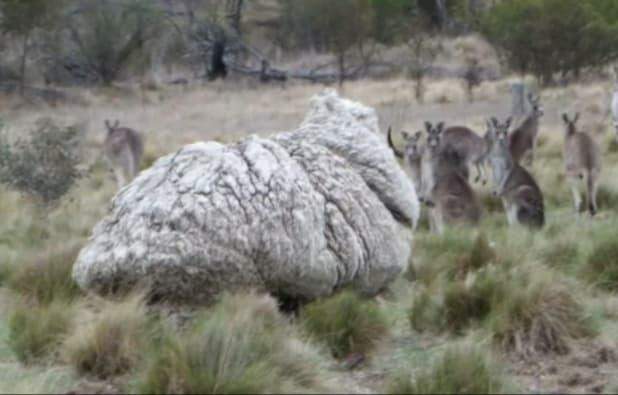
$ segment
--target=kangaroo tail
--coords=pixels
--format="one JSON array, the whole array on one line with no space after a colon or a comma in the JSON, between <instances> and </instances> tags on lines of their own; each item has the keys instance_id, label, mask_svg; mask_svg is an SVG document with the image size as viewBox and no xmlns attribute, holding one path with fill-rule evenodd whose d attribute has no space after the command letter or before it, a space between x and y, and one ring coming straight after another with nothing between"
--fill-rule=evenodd
<instances>
[{"instance_id":1,"label":"kangaroo tail","mask_svg":"<svg viewBox=\"0 0 618 395\"><path fill-rule=\"evenodd\" d=\"M392 129L390 126L387 133L387 139L389 147L392 149L396 157L401 158L405 157L404 156L403 152L397 150L392 141L392 136L391 138L392 133Z\"/></svg>"}]
</instances>

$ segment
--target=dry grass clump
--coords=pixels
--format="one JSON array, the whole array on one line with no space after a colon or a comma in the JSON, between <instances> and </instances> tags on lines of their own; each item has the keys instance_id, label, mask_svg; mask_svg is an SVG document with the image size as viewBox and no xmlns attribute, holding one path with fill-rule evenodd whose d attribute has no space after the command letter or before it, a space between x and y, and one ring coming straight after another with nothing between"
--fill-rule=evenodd
<instances>
[{"instance_id":1,"label":"dry grass clump","mask_svg":"<svg viewBox=\"0 0 618 395\"><path fill-rule=\"evenodd\" d=\"M64 342L62 352L66 361L80 374L104 379L129 372L137 365L143 355L144 349L149 336L148 327L148 318L143 296L139 295L133 295L120 302L100 302L103 304L99 311L95 313L93 317L89 317L70 334Z\"/></svg>"},{"instance_id":2,"label":"dry grass clump","mask_svg":"<svg viewBox=\"0 0 618 395\"><path fill-rule=\"evenodd\" d=\"M305 329L315 338L325 343L331 351L334 357L339 358L345 357L351 353L366 353L371 351L379 341L388 334L388 324L384 314L374 301L365 299L352 291L343 291L334 296L313 302L306 306L301 313L301 320Z\"/></svg>"},{"instance_id":3,"label":"dry grass clump","mask_svg":"<svg viewBox=\"0 0 618 395\"><path fill-rule=\"evenodd\" d=\"M572 268L575 264L579 262L580 256L580 247L575 241L566 241L556 240L552 243L549 243L541 249L540 254L541 260L548 266L552 268L560 268L565 269Z\"/></svg>"},{"instance_id":4,"label":"dry grass clump","mask_svg":"<svg viewBox=\"0 0 618 395\"><path fill-rule=\"evenodd\" d=\"M556 274L530 268L523 270L519 268L512 270L502 283L501 298L495 298L488 326L496 342L501 345L504 349L525 355L540 353L565 353L569 351L569 342L573 339L577 339L593 335L594 331L584 309L575 296L573 287L561 280Z\"/></svg>"},{"instance_id":5,"label":"dry grass clump","mask_svg":"<svg viewBox=\"0 0 618 395\"><path fill-rule=\"evenodd\" d=\"M315 349L301 339L296 329L281 316L273 299L269 297L250 295L225 296L219 304L199 317L185 332L175 333L169 331L152 347L135 384L135 390L140 393L229 393L314 392L325 391L322 361Z\"/></svg>"},{"instance_id":6,"label":"dry grass clump","mask_svg":"<svg viewBox=\"0 0 618 395\"><path fill-rule=\"evenodd\" d=\"M61 247L22 263L14 265L7 277L7 285L10 289L28 299L40 304L48 304L55 300L72 301L81 293L71 276L73 264L79 252L79 247L73 246L71 247Z\"/></svg>"},{"instance_id":7,"label":"dry grass clump","mask_svg":"<svg viewBox=\"0 0 618 395\"><path fill-rule=\"evenodd\" d=\"M482 394L509 393L509 387L504 377L502 370L490 356L489 353L479 347L465 344L454 344L449 346L425 368L421 368L418 373L412 375L406 371L400 371L391 379L386 392L394 394Z\"/></svg>"},{"instance_id":8,"label":"dry grass clump","mask_svg":"<svg viewBox=\"0 0 618 395\"><path fill-rule=\"evenodd\" d=\"M597 238L593 241L591 250L585 261L585 263L581 270L584 278L593 283L599 287L610 291L614 291L618 290L618 234L615 230L610 230L603 234L597 235Z\"/></svg>"},{"instance_id":9,"label":"dry grass clump","mask_svg":"<svg viewBox=\"0 0 618 395\"><path fill-rule=\"evenodd\" d=\"M8 344L21 363L30 364L52 356L57 352L63 338L70 329L74 312L72 306L63 302L55 302L48 305L40 306L34 306L23 303L16 303L9 317L9 333Z\"/></svg>"}]
</instances>

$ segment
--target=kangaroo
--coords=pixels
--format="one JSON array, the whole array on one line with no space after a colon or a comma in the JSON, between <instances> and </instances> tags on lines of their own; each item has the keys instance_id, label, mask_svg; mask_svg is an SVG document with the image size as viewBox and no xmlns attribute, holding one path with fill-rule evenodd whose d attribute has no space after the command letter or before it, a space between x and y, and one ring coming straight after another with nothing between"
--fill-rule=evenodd
<instances>
[{"instance_id":1,"label":"kangaroo","mask_svg":"<svg viewBox=\"0 0 618 395\"><path fill-rule=\"evenodd\" d=\"M614 66L614 88L612 96L611 106L611 110L613 122L614 127L616 135L616 140L618 140L618 67Z\"/></svg>"},{"instance_id":2,"label":"kangaroo","mask_svg":"<svg viewBox=\"0 0 618 395\"><path fill-rule=\"evenodd\" d=\"M119 120L112 124L107 120L105 120L105 125L107 129L107 134L104 143L104 153L114 172L117 183L119 188L125 185L128 177L129 182L137 174L143 151L143 140L140 134L134 130L129 128L119 126Z\"/></svg>"},{"instance_id":3,"label":"kangaroo","mask_svg":"<svg viewBox=\"0 0 618 395\"><path fill-rule=\"evenodd\" d=\"M484 139L468 128L459 126L450 127L442 131L444 123L438 124L438 126L442 125L440 129L432 127L430 123L425 124L429 134L433 133L441 134L441 142L442 146L449 147L459 155L467 166L474 165L476 169L477 175L473 182L478 182L482 179L484 185L486 182L486 177L483 172L485 164L485 160L487 152L487 145Z\"/></svg>"},{"instance_id":4,"label":"kangaroo","mask_svg":"<svg viewBox=\"0 0 618 395\"><path fill-rule=\"evenodd\" d=\"M388 144L398 158L403 158L405 165L404 169L412 181L417 191L421 191L422 187L421 164L424 148L421 142L422 132L419 131L413 135L411 135L405 131L400 132L405 140L405 147L403 152L398 150L394 145L392 139L392 129L389 127L387 135Z\"/></svg>"},{"instance_id":5,"label":"kangaroo","mask_svg":"<svg viewBox=\"0 0 618 395\"><path fill-rule=\"evenodd\" d=\"M562 115L566 128L565 141L563 153L565 162L566 176L570 183L574 201L575 211L579 212L582 201L579 191L578 184L578 180L586 179L587 200L588 208L590 215L594 216L597 211L596 197L599 177L601 169L601 155L599 147L592 137L587 134L577 130L576 125L579 118L579 112L571 120L566 113Z\"/></svg>"},{"instance_id":6,"label":"kangaroo","mask_svg":"<svg viewBox=\"0 0 618 395\"><path fill-rule=\"evenodd\" d=\"M540 104L540 97L535 97L530 93L527 98L531 105L532 110L520 126L511 133L509 137L509 147L514 161L518 163L527 155L527 165L531 166L533 162L536 149L537 139L539 127L539 121L544 113L541 105Z\"/></svg>"},{"instance_id":7,"label":"kangaroo","mask_svg":"<svg viewBox=\"0 0 618 395\"><path fill-rule=\"evenodd\" d=\"M488 160L492 169L494 188L494 195L500 197L503 203L509 224L513 225L517 223L532 228L542 228L545 223L543 195L533 176L513 159L509 147L508 129L513 118L509 118L501 125L496 118L492 118L487 124L488 128L485 138L488 142L489 150Z\"/></svg>"},{"instance_id":8,"label":"kangaroo","mask_svg":"<svg viewBox=\"0 0 618 395\"><path fill-rule=\"evenodd\" d=\"M428 209L431 230L439 234L443 233L445 224L457 224L478 225L482 214L481 205L473 190L468 183L466 162L459 152L451 147L441 145L440 134L433 134L430 139L435 140L429 146L423 159L423 185L425 189L423 196Z\"/></svg>"}]
</instances>

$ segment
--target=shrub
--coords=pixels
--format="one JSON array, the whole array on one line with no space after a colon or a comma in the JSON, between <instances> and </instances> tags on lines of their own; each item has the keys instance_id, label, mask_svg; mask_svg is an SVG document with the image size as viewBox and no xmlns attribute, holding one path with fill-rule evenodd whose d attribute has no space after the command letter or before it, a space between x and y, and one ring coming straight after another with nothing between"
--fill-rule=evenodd
<instances>
[{"instance_id":1,"label":"shrub","mask_svg":"<svg viewBox=\"0 0 618 395\"><path fill-rule=\"evenodd\" d=\"M489 394L507 392L507 386L501 370L489 356L480 348L467 345L450 346L437 358L433 361L429 367L423 370L413 378L408 372L398 372L390 381L387 392L395 394L448 394L452 393L471 394Z\"/></svg>"},{"instance_id":2,"label":"shrub","mask_svg":"<svg viewBox=\"0 0 618 395\"><path fill-rule=\"evenodd\" d=\"M7 282L8 287L28 299L41 304L48 304L56 300L70 301L74 299L79 295L80 291L77 285L72 279L72 267L79 251L78 247L64 247L57 250L53 250L48 254L41 255L31 260L15 266L8 277Z\"/></svg>"},{"instance_id":3,"label":"shrub","mask_svg":"<svg viewBox=\"0 0 618 395\"><path fill-rule=\"evenodd\" d=\"M126 373L136 367L144 351L145 344L148 337L148 319L145 305L142 296L132 296L121 302L107 302L95 316L84 324L76 327L63 344L63 353L66 360L79 374L93 376L103 379Z\"/></svg>"},{"instance_id":4,"label":"shrub","mask_svg":"<svg viewBox=\"0 0 618 395\"><path fill-rule=\"evenodd\" d=\"M46 205L50 205L58 201L74 186L76 181L84 175L78 168L80 161L78 131L75 127L59 127L49 119L45 118L38 121L35 129L27 140L20 139L12 144L5 142L0 142L0 182L18 191L29 195L37 201Z\"/></svg>"},{"instance_id":5,"label":"shrub","mask_svg":"<svg viewBox=\"0 0 618 395\"><path fill-rule=\"evenodd\" d=\"M365 353L370 351L382 337L388 333L388 325L384 315L375 302L364 299L352 291L344 291L334 296L310 303L301 311L301 318L304 328L312 335L326 344L336 358L342 358L351 353Z\"/></svg>"},{"instance_id":6,"label":"shrub","mask_svg":"<svg viewBox=\"0 0 618 395\"><path fill-rule=\"evenodd\" d=\"M22 363L31 363L54 354L58 349L63 337L69 331L73 312L71 306L61 302L55 302L47 306L35 306L19 303L9 317L9 334L8 345Z\"/></svg>"},{"instance_id":7,"label":"shrub","mask_svg":"<svg viewBox=\"0 0 618 395\"><path fill-rule=\"evenodd\" d=\"M512 68L523 73L531 72L541 79L542 84L552 83L554 73L572 74L577 78L585 68L600 66L616 58L618 49L614 25L615 21L608 22L596 7L597 0L521 0L501 2L486 15L482 24L486 36L495 44L503 50Z\"/></svg>"},{"instance_id":8,"label":"shrub","mask_svg":"<svg viewBox=\"0 0 618 395\"><path fill-rule=\"evenodd\" d=\"M594 242L592 250L588 256L582 269L584 277L593 283L602 288L612 291L618 290L618 236L614 231L612 233L602 237Z\"/></svg>"},{"instance_id":9,"label":"shrub","mask_svg":"<svg viewBox=\"0 0 618 395\"><path fill-rule=\"evenodd\" d=\"M222 301L211 310L200 315L191 327L180 333L169 331L153 347L135 384L135 390L140 393L247 393L324 391L322 361L319 355L311 346L300 339L295 328L289 325L277 310L277 305L272 298L250 294L248 295L224 296Z\"/></svg>"}]
</instances>

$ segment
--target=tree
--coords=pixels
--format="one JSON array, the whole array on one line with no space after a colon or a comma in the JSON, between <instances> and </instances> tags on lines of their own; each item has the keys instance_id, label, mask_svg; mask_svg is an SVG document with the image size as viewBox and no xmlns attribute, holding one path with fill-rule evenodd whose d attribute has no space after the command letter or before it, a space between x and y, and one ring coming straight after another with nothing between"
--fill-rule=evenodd
<instances>
[{"instance_id":1,"label":"tree","mask_svg":"<svg viewBox=\"0 0 618 395\"><path fill-rule=\"evenodd\" d=\"M160 15L150 5L148 1L118 1L98 0L94 2L84 2L82 7L67 22L71 40L82 63L86 64L89 69L96 74L103 84L109 85L118 78L120 73L131 57L143 49L147 42L154 38L160 24Z\"/></svg>"},{"instance_id":2,"label":"tree","mask_svg":"<svg viewBox=\"0 0 618 395\"><path fill-rule=\"evenodd\" d=\"M21 51L19 72L20 82L20 93L23 97L26 80L26 73L27 61L29 54L31 41L36 29L40 28L49 27L56 20L54 12L63 6L60 2L44 0L2 0L0 3L0 13L2 16L0 20L0 30L5 33L21 38Z\"/></svg>"},{"instance_id":3,"label":"tree","mask_svg":"<svg viewBox=\"0 0 618 395\"><path fill-rule=\"evenodd\" d=\"M615 21L611 23L599 12L597 0L521 0L502 2L490 10L483 20L483 32L504 54L511 67L522 73L530 72L537 76L543 85L552 84L555 73L560 73L565 78L568 74L577 79L583 69L603 65L618 58L618 28Z\"/></svg>"},{"instance_id":4,"label":"tree","mask_svg":"<svg viewBox=\"0 0 618 395\"><path fill-rule=\"evenodd\" d=\"M424 78L438 52L438 48L428 29L429 25L429 21L427 17L423 15L418 15L410 24L410 31L409 29L410 38L407 43L410 50L409 75L415 82L415 97L418 102L423 102L424 96Z\"/></svg>"}]
</instances>

